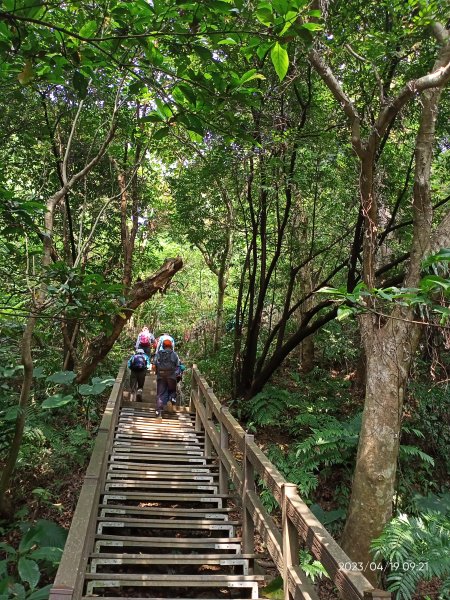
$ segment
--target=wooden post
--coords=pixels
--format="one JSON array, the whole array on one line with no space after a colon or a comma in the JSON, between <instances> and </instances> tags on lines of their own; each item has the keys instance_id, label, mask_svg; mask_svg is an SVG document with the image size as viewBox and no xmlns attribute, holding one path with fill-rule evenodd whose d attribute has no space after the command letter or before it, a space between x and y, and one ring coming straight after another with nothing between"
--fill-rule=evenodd
<instances>
[{"instance_id":1,"label":"wooden post","mask_svg":"<svg viewBox=\"0 0 450 600\"><path fill-rule=\"evenodd\" d=\"M242 541L243 553L253 553L254 549L254 531L255 529L252 515L247 507L247 491L254 491L254 468L247 455L247 444L254 441L254 435L246 434L244 438L244 474L242 494L243 523L242 526Z\"/></svg>"},{"instance_id":2,"label":"wooden post","mask_svg":"<svg viewBox=\"0 0 450 600\"><path fill-rule=\"evenodd\" d=\"M282 575L283 579L284 600L292 600L289 590L288 579L288 570L290 566L299 566L299 542L297 530L288 517L287 512L287 504L286 499L291 498L297 495L297 485L290 483L283 483L281 487L282 530L283 571Z\"/></svg>"},{"instance_id":3,"label":"wooden post","mask_svg":"<svg viewBox=\"0 0 450 600\"><path fill-rule=\"evenodd\" d=\"M229 480L227 471L224 464L222 460L220 460L219 467L219 488L220 494L229 494ZM224 407L223 405L221 408L220 433L220 448L223 450L227 450L229 447L229 435L222 418Z\"/></svg>"},{"instance_id":4,"label":"wooden post","mask_svg":"<svg viewBox=\"0 0 450 600\"><path fill-rule=\"evenodd\" d=\"M212 418L212 413L210 399L208 394L214 390L210 387L207 387L206 391L205 400L205 412L206 416L205 431L205 456L211 456L212 452L213 446L209 433L209 427L213 427Z\"/></svg>"}]
</instances>

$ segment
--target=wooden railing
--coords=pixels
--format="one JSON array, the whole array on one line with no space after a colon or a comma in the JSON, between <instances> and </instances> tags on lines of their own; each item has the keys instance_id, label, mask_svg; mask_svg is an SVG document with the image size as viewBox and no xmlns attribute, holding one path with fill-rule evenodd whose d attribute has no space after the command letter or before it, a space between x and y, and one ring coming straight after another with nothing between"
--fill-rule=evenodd
<instances>
[{"instance_id":1,"label":"wooden railing","mask_svg":"<svg viewBox=\"0 0 450 600\"><path fill-rule=\"evenodd\" d=\"M50 595L50 600L68 600L81 597L87 562L94 542L96 521L102 482L104 478L108 463L108 457L112 444L122 396L126 366L124 365L119 371L107 403L97 435L89 465L84 480L59 568Z\"/></svg>"},{"instance_id":2,"label":"wooden railing","mask_svg":"<svg viewBox=\"0 0 450 600\"><path fill-rule=\"evenodd\" d=\"M193 366L190 410L196 413L196 428L205 431L205 452L209 455L213 449L220 461L220 493L227 494L231 481L242 504L243 514L242 537L243 553L253 552L255 530L259 533L283 580L285 600L317 600L318 596L299 564L299 549L302 544L324 567L344 600L378 600L391 598L391 593L374 588L357 569L357 563L353 563L297 494L297 486L287 482L254 441L254 436L246 433L227 408L222 405L197 368ZM282 526L280 530L271 516L265 509L256 490L256 474L270 491L280 507L282 516ZM233 451L229 450L231 439L233 443Z\"/></svg>"}]
</instances>

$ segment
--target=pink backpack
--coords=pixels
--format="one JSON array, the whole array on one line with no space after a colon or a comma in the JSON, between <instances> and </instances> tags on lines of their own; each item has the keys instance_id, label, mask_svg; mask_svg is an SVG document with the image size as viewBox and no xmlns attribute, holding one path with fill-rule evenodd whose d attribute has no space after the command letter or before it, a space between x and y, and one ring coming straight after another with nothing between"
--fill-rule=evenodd
<instances>
[{"instance_id":1,"label":"pink backpack","mask_svg":"<svg viewBox=\"0 0 450 600\"><path fill-rule=\"evenodd\" d=\"M141 333L140 336L140 344L146 345L150 343L150 338L148 334L146 333Z\"/></svg>"}]
</instances>

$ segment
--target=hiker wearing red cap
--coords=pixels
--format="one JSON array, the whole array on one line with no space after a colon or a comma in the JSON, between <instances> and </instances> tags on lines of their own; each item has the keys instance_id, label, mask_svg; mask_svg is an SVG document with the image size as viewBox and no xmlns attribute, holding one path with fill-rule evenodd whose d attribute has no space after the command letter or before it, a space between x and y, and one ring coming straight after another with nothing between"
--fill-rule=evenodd
<instances>
[{"instance_id":1,"label":"hiker wearing red cap","mask_svg":"<svg viewBox=\"0 0 450 600\"><path fill-rule=\"evenodd\" d=\"M158 342L156 348L156 353L163 347L163 343L166 339L171 341L172 345L172 349L175 350L175 342L173 337L166 333L164 333L158 338Z\"/></svg>"},{"instance_id":2,"label":"hiker wearing red cap","mask_svg":"<svg viewBox=\"0 0 450 600\"><path fill-rule=\"evenodd\" d=\"M160 338L159 350L155 353L154 364L156 369L157 387L156 417L160 417L163 410L166 409L172 413L176 404L176 381L177 373L181 364L178 356L173 349L173 341L170 336L166 336L164 340Z\"/></svg>"}]
</instances>

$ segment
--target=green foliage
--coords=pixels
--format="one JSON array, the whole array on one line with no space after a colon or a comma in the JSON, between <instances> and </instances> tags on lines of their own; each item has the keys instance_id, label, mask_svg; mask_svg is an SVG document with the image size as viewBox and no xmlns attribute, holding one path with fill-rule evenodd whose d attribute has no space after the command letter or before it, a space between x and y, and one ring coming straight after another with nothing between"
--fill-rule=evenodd
<instances>
[{"instance_id":1,"label":"green foliage","mask_svg":"<svg viewBox=\"0 0 450 600\"><path fill-rule=\"evenodd\" d=\"M404 514L391 520L385 528L381 536L373 541L374 560L382 560L386 562L388 589L396 594L396 600L409 600L413 597L417 584L421 581L427 581L433 578L439 578L442 583L438 599L446 599L450 590L450 521L449 514L439 513L426 513L419 517L410 517Z\"/></svg>"},{"instance_id":2,"label":"green foliage","mask_svg":"<svg viewBox=\"0 0 450 600\"><path fill-rule=\"evenodd\" d=\"M0 543L0 549L5 554L6 559L0 562L0 596L5 599L12 598L21 598L29 600L45 600L48 596L51 584L39 589L38 585L43 573L47 578L54 576L61 558L67 534L66 530L53 522L45 520L38 520L35 524L27 523L22 524L23 533L17 549L5 543Z\"/></svg>"},{"instance_id":3,"label":"green foliage","mask_svg":"<svg viewBox=\"0 0 450 600\"><path fill-rule=\"evenodd\" d=\"M321 579L323 577L329 577L325 569L322 564L311 555L307 550L300 550L299 559L300 565L303 570L308 577L315 583L317 579Z\"/></svg>"},{"instance_id":4,"label":"green foliage","mask_svg":"<svg viewBox=\"0 0 450 600\"><path fill-rule=\"evenodd\" d=\"M266 386L264 390L249 400L245 408L245 412L249 415L249 422L259 426L264 426L278 424L282 415L284 415L290 402L290 396L289 391L271 386Z\"/></svg>"}]
</instances>

